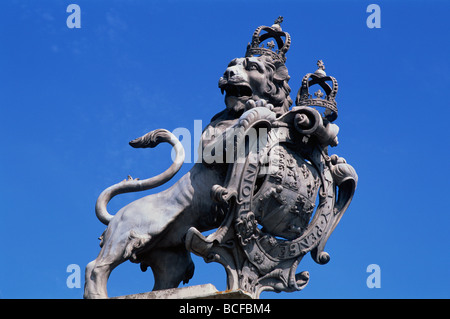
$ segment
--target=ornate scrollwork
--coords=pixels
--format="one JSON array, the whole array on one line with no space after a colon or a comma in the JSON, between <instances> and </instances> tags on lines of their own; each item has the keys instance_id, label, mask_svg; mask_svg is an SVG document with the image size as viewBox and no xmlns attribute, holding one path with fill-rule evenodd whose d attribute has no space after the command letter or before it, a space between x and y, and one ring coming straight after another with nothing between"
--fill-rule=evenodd
<instances>
[{"instance_id":1,"label":"ornate scrollwork","mask_svg":"<svg viewBox=\"0 0 450 319\"><path fill-rule=\"evenodd\" d=\"M213 186L213 196L230 207L227 217L217 232L205 238L195 229L189 230L187 238L187 248L203 257L214 251L214 260L223 264L227 270L229 289L240 288L250 292L257 298L263 290L284 291L293 291L303 289L309 280L309 275L306 271L296 275L295 270L303 256L309 252L317 263L324 264L330 260L329 254L324 251L325 244L351 200L357 180L355 170L342 159L334 155L330 157L325 153L323 147L312 139L306 144L302 142L304 135L299 133L295 121L306 107L301 107L270 123L270 130L265 147L257 152L249 152L244 163L232 165L229 170L228 186ZM269 170L261 186L256 190L259 168L257 159L269 157L269 161L276 169ZM254 114L267 109L254 108L252 117L240 122L248 127L252 126L261 117ZM343 192L343 198L336 200L336 187L339 187L339 198ZM308 112L316 117L316 110L308 108ZM314 202L318 195L319 201L317 208ZM345 190L340 189L345 183ZM279 128L285 131L280 134Z\"/></svg>"},{"instance_id":2,"label":"ornate scrollwork","mask_svg":"<svg viewBox=\"0 0 450 319\"><path fill-rule=\"evenodd\" d=\"M338 126L332 123L337 117L337 104L335 99L338 88L336 78L326 75L323 61L319 59L317 71L304 76L296 101L297 106L281 114L273 112L273 108L250 100L246 104L251 110L244 113L233 129L242 128L234 146L238 150L247 150L244 155L245 160L230 165L225 185L215 185L212 190L212 198L227 208L227 215L218 230L206 238L196 229L192 229L187 233L186 247L193 252L204 257L207 262L213 260L223 264L228 272L228 289L242 288L257 297L263 290L284 291L294 291L303 289L310 279L307 272L296 273L296 269L304 255L310 252L313 259L320 264L328 263L331 257L323 248L351 201L357 184L357 172L343 159L336 155L328 156L328 147L337 145ZM275 63L283 62L290 43L290 35L281 31L280 21L271 27L258 27L248 47L246 57L257 55L271 57ZM269 133L265 138L264 148L245 148L246 132L263 122ZM274 42L269 42L267 48L260 46L261 42L272 36L280 49L274 53ZM312 97L308 89L317 84L325 91L318 90ZM323 115L316 110L317 106L326 108ZM228 88L222 78L218 87ZM216 145L223 145L223 138L219 138ZM286 43L281 39L286 36ZM267 32L261 36L261 31ZM213 253L214 259L209 258Z\"/></svg>"}]
</instances>

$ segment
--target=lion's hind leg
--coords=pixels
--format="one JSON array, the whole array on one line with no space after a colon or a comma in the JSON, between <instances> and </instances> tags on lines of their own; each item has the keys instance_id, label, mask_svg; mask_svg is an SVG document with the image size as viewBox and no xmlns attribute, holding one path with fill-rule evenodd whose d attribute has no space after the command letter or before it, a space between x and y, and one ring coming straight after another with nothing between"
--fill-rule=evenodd
<instances>
[{"instance_id":1,"label":"lion's hind leg","mask_svg":"<svg viewBox=\"0 0 450 319\"><path fill-rule=\"evenodd\" d=\"M107 298L107 281L112 270L126 260L136 258L136 251L146 245L151 239L151 235L141 235L136 232L131 230L118 237L113 236L107 232L102 236L104 236L101 250L97 258L86 266L84 298Z\"/></svg>"},{"instance_id":2,"label":"lion's hind leg","mask_svg":"<svg viewBox=\"0 0 450 319\"><path fill-rule=\"evenodd\" d=\"M126 245L123 257L127 259L131 258L132 261L136 260L136 253L139 249L143 248L146 244L150 242L151 238L152 237L148 234L140 234L137 232L133 230L131 230L129 234L128 239L129 239L127 245Z\"/></svg>"}]
</instances>

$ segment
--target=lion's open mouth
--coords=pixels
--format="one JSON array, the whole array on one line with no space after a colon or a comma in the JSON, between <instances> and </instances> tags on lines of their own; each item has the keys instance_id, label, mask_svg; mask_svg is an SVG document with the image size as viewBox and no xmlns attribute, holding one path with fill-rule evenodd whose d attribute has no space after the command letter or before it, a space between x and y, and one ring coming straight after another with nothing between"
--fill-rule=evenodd
<instances>
[{"instance_id":1,"label":"lion's open mouth","mask_svg":"<svg viewBox=\"0 0 450 319\"><path fill-rule=\"evenodd\" d=\"M232 96L240 98L241 97L251 97L253 92L249 85L245 84L227 84L221 87L220 88L223 95L225 91L226 93L227 98L228 97Z\"/></svg>"}]
</instances>

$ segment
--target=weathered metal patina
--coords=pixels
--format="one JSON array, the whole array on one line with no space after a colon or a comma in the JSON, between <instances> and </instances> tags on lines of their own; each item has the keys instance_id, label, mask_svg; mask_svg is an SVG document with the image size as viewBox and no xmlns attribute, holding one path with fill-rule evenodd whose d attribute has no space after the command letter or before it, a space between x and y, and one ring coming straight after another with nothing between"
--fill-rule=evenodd
<instances>
[{"instance_id":1,"label":"weathered metal patina","mask_svg":"<svg viewBox=\"0 0 450 319\"><path fill-rule=\"evenodd\" d=\"M204 131L201 140L202 162L197 164L173 186L163 192L144 197L126 206L114 215L108 213L106 206L112 197L122 193L146 190L161 185L174 176L181 166L184 159L183 148L174 135L166 130L155 130L129 143L135 147L153 147L162 142L172 143L178 156L167 171L155 177L140 181L130 178L106 189L99 197L96 207L97 218L108 226L101 238L101 251L98 257L86 266L85 298L107 298L106 283L112 268L127 260L141 264L142 271L151 267L155 277L154 290L177 287L181 281L188 282L195 270L189 252L203 257L206 262L219 262L225 267L227 274L227 289L243 289L256 299L264 290L293 292L303 289L310 279L307 271L296 273L299 263L308 252L318 264L326 264L331 257L324 250L325 244L351 202L357 183L357 172L342 158L328 153L329 146L337 146L338 127L334 122L338 115L336 96L338 89L336 78L326 75L324 62L319 59L316 72L305 74L294 105L290 97L289 76L285 63L291 40L290 35L281 29L281 17L271 26L261 26L255 30L244 57L231 60L218 86L225 95L226 108L214 116ZM205 237L202 231L217 230ZM320 89L312 93L314 86Z\"/></svg>"}]
</instances>

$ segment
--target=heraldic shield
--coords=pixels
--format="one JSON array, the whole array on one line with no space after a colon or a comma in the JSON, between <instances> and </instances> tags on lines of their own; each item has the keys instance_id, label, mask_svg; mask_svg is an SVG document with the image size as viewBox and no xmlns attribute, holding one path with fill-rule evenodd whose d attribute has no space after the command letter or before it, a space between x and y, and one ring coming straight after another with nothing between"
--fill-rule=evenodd
<instances>
[{"instance_id":1,"label":"heraldic shield","mask_svg":"<svg viewBox=\"0 0 450 319\"><path fill-rule=\"evenodd\" d=\"M227 134L236 136L234 142L235 162L229 165L225 185L215 185L210 194L219 204L225 215L221 226L213 233L206 237L193 227L186 235L186 247L192 252L204 258L206 262L219 262L225 267L227 274L227 289L242 289L257 299L262 291L291 292L303 289L309 280L309 272L296 273L296 269L304 255L310 252L313 259L320 264L328 263L330 256L324 250L324 246L350 203L356 188L357 178L355 170L343 159L335 155L329 156L327 146L335 142L338 128L310 106L298 106L279 117L267 107L255 107L244 113L235 126L226 131L216 143L217 148L224 146Z\"/></svg>"}]
</instances>

